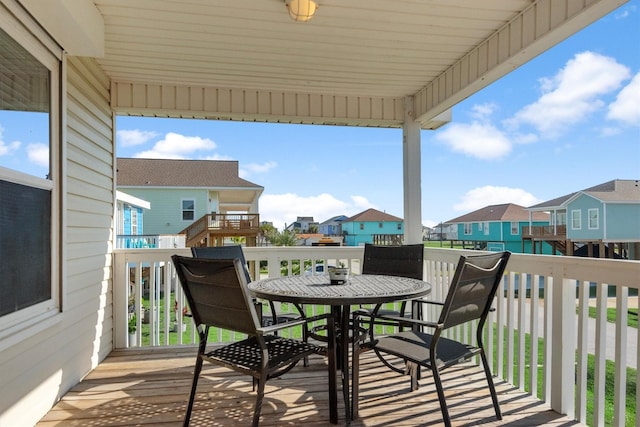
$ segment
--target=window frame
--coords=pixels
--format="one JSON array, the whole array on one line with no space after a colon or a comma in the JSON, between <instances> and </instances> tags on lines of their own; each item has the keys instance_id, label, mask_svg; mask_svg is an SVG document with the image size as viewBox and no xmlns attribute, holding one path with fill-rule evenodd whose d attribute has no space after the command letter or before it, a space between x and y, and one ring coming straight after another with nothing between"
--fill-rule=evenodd
<instances>
[{"instance_id":1,"label":"window frame","mask_svg":"<svg viewBox=\"0 0 640 427\"><path fill-rule=\"evenodd\" d=\"M473 224L468 222L464 222L466 223L463 223L463 234L466 235L472 235L473 233Z\"/></svg>"},{"instance_id":2,"label":"window frame","mask_svg":"<svg viewBox=\"0 0 640 427\"><path fill-rule=\"evenodd\" d=\"M49 263L50 279L50 298L4 315L0 317L0 351L10 345L15 344L13 336L27 337L44 330L61 320L60 314L63 310L64 290L63 286L64 268L62 262L64 250L61 229L65 222L63 200L65 170L61 154L64 150L63 144L64 140L62 122L63 113L62 96L66 74L63 52L55 42L43 34L37 35L27 29L27 25L36 25L32 22L25 24L10 14L0 13L0 28L44 67L49 71L49 114L48 118L49 156L49 173L45 179L16 170L0 167L0 180L51 192L50 238L51 242ZM0 5L0 11L5 11L4 6Z\"/></svg>"},{"instance_id":3,"label":"window frame","mask_svg":"<svg viewBox=\"0 0 640 427\"><path fill-rule=\"evenodd\" d=\"M582 221L581 217L582 211L578 209L571 211L571 229L574 230L581 230L582 228Z\"/></svg>"},{"instance_id":4,"label":"window frame","mask_svg":"<svg viewBox=\"0 0 640 427\"><path fill-rule=\"evenodd\" d=\"M182 198L180 202L181 216L181 221L186 222L191 222L195 221L196 217L196 200L193 198ZM184 202L186 202L187 201L191 201L194 207L190 210L184 208ZM193 218L189 219L185 219L185 212L189 212L190 211L192 212Z\"/></svg>"},{"instance_id":5,"label":"window frame","mask_svg":"<svg viewBox=\"0 0 640 427\"><path fill-rule=\"evenodd\" d=\"M510 232L512 236L517 235L521 234L520 233L519 221L511 221L510 224ZM515 229L515 233L514 231Z\"/></svg>"},{"instance_id":6,"label":"window frame","mask_svg":"<svg viewBox=\"0 0 640 427\"><path fill-rule=\"evenodd\" d=\"M599 228L599 216L600 218L599 211L601 211L597 208L589 208L588 211L588 229L591 230L598 230ZM592 213L595 213L595 225L592 225Z\"/></svg>"}]
</instances>

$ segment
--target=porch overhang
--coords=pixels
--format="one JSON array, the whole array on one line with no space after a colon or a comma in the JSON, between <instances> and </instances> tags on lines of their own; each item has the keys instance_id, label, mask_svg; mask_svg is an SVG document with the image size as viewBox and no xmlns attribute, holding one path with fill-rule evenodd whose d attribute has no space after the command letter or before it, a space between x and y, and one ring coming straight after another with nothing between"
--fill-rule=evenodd
<instances>
[{"instance_id":1,"label":"porch overhang","mask_svg":"<svg viewBox=\"0 0 640 427\"><path fill-rule=\"evenodd\" d=\"M512 0L428 2L369 0L321 0L319 10L311 21L302 25L289 19L283 0L183 2L179 1L145 2L58 0L47 1L21 0L24 5L71 55L94 56L112 81L112 107L116 114L352 126L403 127L405 97L414 97L414 117L422 129L435 129L451 120L450 108L621 5L625 0Z\"/></svg>"}]
</instances>

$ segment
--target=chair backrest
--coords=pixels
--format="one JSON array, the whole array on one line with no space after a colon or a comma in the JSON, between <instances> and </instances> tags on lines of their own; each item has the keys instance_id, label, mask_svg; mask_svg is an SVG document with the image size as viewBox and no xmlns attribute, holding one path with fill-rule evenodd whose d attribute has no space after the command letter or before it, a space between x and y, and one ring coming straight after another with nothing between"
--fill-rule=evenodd
<instances>
[{"instance_id":1,"label":"chair backrest","mask_svg":"<svg viewBox=\"0 0 640 427\"><path fill-rule=\"evenodd\" d=\"M481 328L488 313L497 290L502 280L506 265L510 256L510 252L501 252L492 254L472 256L461 256L443 306L439 322L443 324L444 329L448 328L477 319L481 319L479 326Z\"/></svg>"},{"instance_id":2,"label":"chair backrest","mask_svg":"<svg viewBox=\"0 0 640 427\"><path fill-rule=\"evenodd\" d=\"M260 323L248 290L241 259L213 259L184 257L173 254L172 259L196 325L212 326L244 333L250 335L256 335L256 329Z\"/></svg>"},{"instance_id":3,"label":"chair backrest","mask_svg":"<svg viewBox=\"0 0 640 427\"><path fill-rule=\"evenodd\" d=\"M373 274L405 277L423 280L424 264L424 244L416 244L396 246L386 246L369 244L365 244L362 270L362 274Z\"/></svg>"},{"instance_id":4,"label":"chair backrest","mask_svg":"<svg viewBox=\"0 0 640 427\"><path fill-rule=\"evenodd\" d=\"M191 251L194 258L221 259L232 259L239 258L242 264L247 283L253 281L247 267L247 263L241 245L232 245L230 246L202 247L191 247Z\"/></svg>"}]
</instances>

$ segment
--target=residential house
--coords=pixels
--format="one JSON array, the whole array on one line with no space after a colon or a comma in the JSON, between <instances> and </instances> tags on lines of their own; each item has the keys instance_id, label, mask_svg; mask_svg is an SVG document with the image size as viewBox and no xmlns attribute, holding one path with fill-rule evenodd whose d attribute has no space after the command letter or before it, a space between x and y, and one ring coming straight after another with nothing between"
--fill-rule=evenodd
<instances>
[{"instance_id":1,"label":"residential house","mask_svg":"<svg viewBox=\"0 0 640 427\"><path fill-rule=\"evenodd\" d=\"M148 246L148 241L141 237L144 233L143 226L144 211L150 209L150 204L149 202L120 191L116 191L116 213L115 217L116 243L116 248L128 248Z\"/></svg>"},{"instance_id":2,"label":"residential house","mask_svg":"<svg viewBox=\"0 0 640 427\"><path fill-rule=\"evenodd\" d=\"M285 230L293 231L299 234L304 233L315 232L318 226L318 222L314 221L314 217L310 217L298 216L296 221L289 224L285 226Z\"/></svg>"},{"instance_id":3,"label":"residential house","mask_svg":"<svg viewBox=\"0 0 640 427\"><path fill-rule=\"evenodd\" d=\"M524 236L530 241L539 243L546 242L557 245L563 254L596 257L616 257L628 259L640 259L640 180L630 180L616 179L537 204L528 208L532 215L541 212L550 212L549 222L543 225L531 223L531 231ZM533 245L534 254L537 246Z\"/></svg>"},{"instance_id":4,"label":"residential house","mask_svg":"<svg viewBox=\"0 0 640 427\"><path fill-rule=\"evenodd\" d=\"M187 246L202 245L214 246L223 244L226 237L243 236L247 238L247 244L255 247L255 239L259 231L259 198L263 191L263 187L243 179L239 177L239 166L238 161L187 160L128 158L117 158L117 188L132 195L149 201L154 208L145 216L145 231L149 234L165 235L182 233L187 234ZM208 231L189 234L189 227L197 223L202 220Z\"/></svg>"},{"instance_id":5,"label":"residential house","mask_svg":"<svg viewBox=\"0 0 640 427\"><path fill-rule=\"evenodd\" d=\"M525 253L530 251L531 242L523 240L523 230L529 227L530 223L537 225L547 224L549 215L544 212L536 212L531 219L529 213L523 206L511 203L506 204L490 205L445 222L456 227L458 240L473 242L476 249L495 251L507 251ZM548 254L553 254L552 245L543 245L542 252Z\"/></svg>"},{"instance_id":6,"label":"residential house","mask_svg":"<svg viewBox=\"0 0 640 427\"><path fill-rule=\"evenodd\" d=\"M384 245L398 245L403 243L404 224L403 219L375 209L371 208L343 220L341 224L344 238L344 242L346 246L357 246L369 243Z\"/></svg>"},{"instance_id":7,"label":"residential house","mask_svg":"<svg viewBox=\"0 0 640 427\"><path fill-rule=\"evenodd\" d=\"M0 0L0 111L3 128L14 125L16 116L33 118L22 122L40 134L49 154L47 173L37 176L5 164L0 168L0 294L0 369L3 387L0 391L0 426L34 425L67 391L93 370L121 341L116 340L127 327L127 319L114 304L114 296L127 282L115 274L114 260L121 254L114 250L117 164L115 142L117 116L163 117L256 122L402 128L402 166L406 179L399 191L404 197L409 242L421 241L420 188L420 163L421 130L436 129L450 121L450 108L623 4L618 0L567 1L475 2L473 8L455 2L437 9L430 2L405 2L390 15L387 8L370 8L369 18L353 25L366 3L321 6L322 18L304 27L290 20L284 3L210 0L205 3L170 0L159 2L37 0ZM169 207L178 214L167 229L191 216L188 204ZM212 211L208 198L194 199L193 216ZM305 27L315 33L308 49L297 49ZM236 201L220 202L215 212L231 211ZM415 42L426 52L437 50L441 55L415 55ZM334 61L326 61L339 44L343 54ZM372 41L366 50L361 43L341 43L344 39ZM440 27L424 24L447 20L447 35ZM258 211L258 206L241 199L243 208ZM401 85L397 78L399 63L405 72ZM156 210L156 199L141 196ZM151 231L149 218L145 214L145 231ZM366 74L356 64L368 63Z\"/></svg>"},{"instance_id":8,"label":"residential house","mask_svg":"<svg viewBox=\"0 0 640 427\"><path fill-rule=\"evenodd\" d=\"M318 232L326 236L342 236L342 231L341 224L343 220L347 219L347 216L343 215L338 215L333 217L326 220L318 225Z\"/></svg>"}]
</instances>

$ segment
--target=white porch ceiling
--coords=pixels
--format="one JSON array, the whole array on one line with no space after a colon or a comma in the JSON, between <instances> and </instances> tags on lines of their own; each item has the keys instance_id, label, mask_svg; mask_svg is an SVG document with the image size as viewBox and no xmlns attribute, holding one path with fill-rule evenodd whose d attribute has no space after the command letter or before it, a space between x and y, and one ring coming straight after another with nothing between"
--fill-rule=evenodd
<instances>
[{"instance_id":1,"label":"white porch ceiling","mask_svg":"<svg viewBox=\"0 0 640 427\"><path fill-rule=\"evenodd\" d=\"M306 23L293 22L289 17L283 0L93 0L99 15L77 7L80 2L86 7L86 0L21 0L45 24L56 8L66 10L62 17L84 27L97 55L102 54L94 29L104 27L103 56L96 59L112 80L113 108L120 114L149 115L400 127L406 119L403 98L414 96L414 116L424 128L433 128L442 123L434 118L465 98L624 3L619 0L317 0L319 8L314 18ZM69 52L85 50L69 41ZM68 18L75 13L82 13L75 19ZM49 5L44 13L42 3Z\"/></svg>"}]
</instances>

